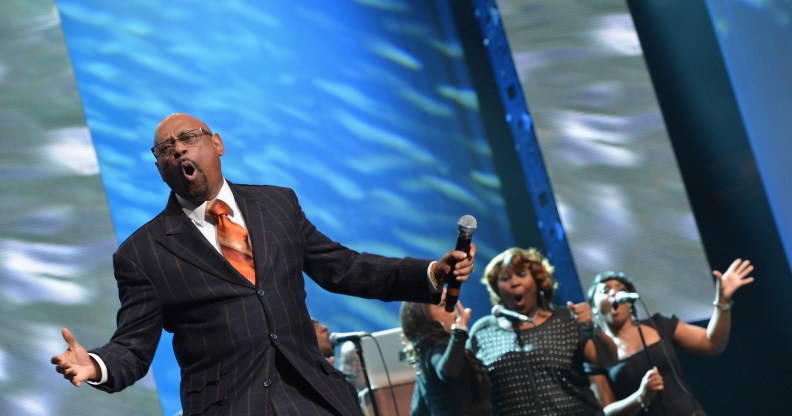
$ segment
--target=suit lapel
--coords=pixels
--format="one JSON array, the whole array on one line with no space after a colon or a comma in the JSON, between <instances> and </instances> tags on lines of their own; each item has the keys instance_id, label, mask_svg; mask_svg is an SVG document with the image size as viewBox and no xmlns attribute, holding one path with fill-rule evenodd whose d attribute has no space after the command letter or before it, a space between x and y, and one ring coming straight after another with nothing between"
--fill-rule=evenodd
<instances>
[{"instance_id":1,"label":"suit lapel","mask_svg":"<svg viewBox=\"0 0 792 416\"><path fill-rule=\"evenodd\" d=\"M246 285L250 285L249 281L239 274L207 240L182 210L172 192L168 203L162 214L162 220L164 224L165 234L159 241L164 247L180 259L207 272L231 283Z\"/></svg>"}]
</instances>

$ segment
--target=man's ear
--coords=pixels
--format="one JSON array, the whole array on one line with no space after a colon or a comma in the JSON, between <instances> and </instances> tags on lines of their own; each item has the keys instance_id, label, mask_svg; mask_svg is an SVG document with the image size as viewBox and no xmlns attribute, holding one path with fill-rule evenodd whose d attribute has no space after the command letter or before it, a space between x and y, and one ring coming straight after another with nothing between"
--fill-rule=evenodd
<instances>
[{"instance_id":1,"label":"man's ear","mask_svg":"<svg viewBox=\"0 0 792 416\"><path fill-rule=\"evenodd\" d=\"M157 160L155 160L154 163L157 168L158 172L160 175L162 181L165 182L165 178L162 175L161 171L159 169L159 165Z\"/></svg>"},{"instance_id":2,"label":"man's ear","mask_svg":"<svg viewBox=\"0 0 792 416\"><path fill-rule=\"evenodd\" d=\"M221 137L218 133L215 133L212 137L213 144L219 156L223 156L224 154L224 145L223 141Z\"/></svg>"}]
</instances>

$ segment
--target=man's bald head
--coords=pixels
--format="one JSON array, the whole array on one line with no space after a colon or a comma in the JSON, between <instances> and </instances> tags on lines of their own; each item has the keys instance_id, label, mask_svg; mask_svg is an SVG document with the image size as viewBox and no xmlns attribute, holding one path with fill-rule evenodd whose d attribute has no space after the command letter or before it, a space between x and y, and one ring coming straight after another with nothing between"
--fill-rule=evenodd
<instances>
[{"instance_id":1,"label":"man's bald head","mask_svg":"<svg viewBox=\"0 0 792 416\"><path fill-rule=\"evenodd\" d=\"M161 177L176 194L198 205L204 202L215 198L223 184L223 176L221 170L220 156L224 155L224 147L221 137L217 134L213 134L207 124L201 120L191 115L183 113L174 113L164 118L156 127L154 137L155 146L168 142L173 145L167 153L159 154L156 163Z\"/></svg>"}]
</instances>

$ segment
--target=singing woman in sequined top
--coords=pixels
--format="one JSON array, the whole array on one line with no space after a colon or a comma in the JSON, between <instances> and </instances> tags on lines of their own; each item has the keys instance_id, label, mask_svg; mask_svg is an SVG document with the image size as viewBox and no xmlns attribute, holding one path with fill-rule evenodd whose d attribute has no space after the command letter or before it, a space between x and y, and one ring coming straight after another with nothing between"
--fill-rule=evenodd
<instances>
[{"instance_id":1,"label":"singing woman in sequined top","mask_svg":"<svg viewBox=\"0 0 792 416\"><path fill-rule=\"evenodd\" d=\"M523 320L489 315L478 320L470 331L470 347L485 366L492 385L492 401L495 413L501 416L522 415L602 415L602 410L591 389L583 367L584 361L608 367L617 360L617 354L614 342L593 325L590 305L583 303L575 304L569 301L566 308L551 306L556 286L552 266L544 256L535 249L524 249L515 247L500 253L487 265L482 282L487 285L493 304L525 316Z\"/></svg>"}]
</instances>

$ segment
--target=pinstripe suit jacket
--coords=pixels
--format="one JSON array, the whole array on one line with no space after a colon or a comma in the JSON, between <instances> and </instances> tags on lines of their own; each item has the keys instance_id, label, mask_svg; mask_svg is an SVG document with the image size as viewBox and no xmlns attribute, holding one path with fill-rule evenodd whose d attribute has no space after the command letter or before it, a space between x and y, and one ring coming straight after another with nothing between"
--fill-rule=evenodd
<instances>
[{"instance_id":1,"label":"pinstripe suit jacket","mask_svg":"<svg viewBox=\"0 0 792 416\"><path fill-rule=\"evenodd\" d=\"M239 415L270 414L273 408L280 414L294 414L296 409L287 407L292 398L279 393L274 358L276 348L304 381L310 384L341 416L360 413L341 375L320 356L314 331L305 303L303 271L328 291L369 298L434 302L440 300L431 292L426 273L429 261L409 258L397 259L356 252L333 241L318 231L304 215L292 190L278 187L229 184L248 228L253 248L257 279L255 287L234 269L203 236L185 214L172 194L164 211L129 237L119 248L113 258L121 305L117 318L117 330L107 344L92 351L105 360L110 380L96 387L109 392L122 390L146 374L150 365L163 328L174 334L173 345L182 376L180 393L184 414L228 414Z\"/></svg>"}]
</instances>

